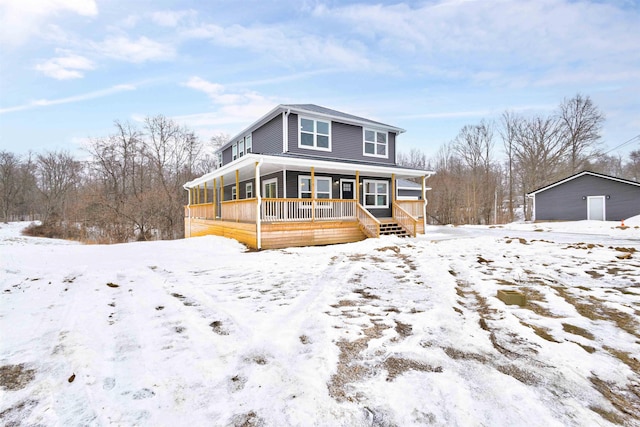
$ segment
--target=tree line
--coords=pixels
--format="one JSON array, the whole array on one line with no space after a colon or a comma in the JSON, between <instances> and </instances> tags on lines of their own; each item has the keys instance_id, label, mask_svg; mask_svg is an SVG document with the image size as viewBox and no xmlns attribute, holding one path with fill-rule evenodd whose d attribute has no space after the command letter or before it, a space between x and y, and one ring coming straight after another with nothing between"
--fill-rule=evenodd
<instances>
[{"instance_id":1,"label":"tree line","mask_svg":"<svg viewBox=\"0 0 640 427\"><path fill-rule=\"evenodd\" d=\"M187 200L187 192L181 187L184 183L212 169L215 163L212 152L227 137L219 134L206 144L199 140L193 131L161 115L145 118L141 125L118 121L114 123L114 132L109 136L89 139L84 148L86 160L80 160L64 150L21 156L5 151L0 151L0 193L1 215L3 220L39 220L41 224L35 234L107 243L125 242L134 240L173 239L184 236L183 207Z\"/></svg>"},{"instance_id":2,"label":"tree line","mask_svg":"<svg viewBox=\"0 0 640 427\"><path fill-rule=\"evenodd\" d=\"M187 203L187 192L181 187L184 183L215 168L214 150L228 140L228 135L219 134L204 143L189 129L161 115L146 118L139 124L115 121L113 132L109 136L89 139L84 148L85 158L81 160L66 151L54 151L20 156L0 149L0 215L3 221L38 220L42 223L38 232L43 235L107 243L155 239L174 239L184 236L183 205ZM455 138L442 146L432 159L417 149L397 154L400 165L437 172L428 181L428 213L430 222L445 224L491 224L531 218L531 206L525 194L584 169L633 180L640 181L640 149L632 150L626 159L601 152L601 131L605 118L589 97L579 95L563 101L555 111L547 115L527 116L506 110L497 121L482 120L462 127Z\"/></svg>"},{"instance_id":3,"label":"tree line","mask_svg":"<svg viewBox=\"0 0 640 427\"><path fill-rule=\"evenodd\" d=\"M588 170L640 182L640 149L632 150L627 158L603 153L601 149L601 132L605 117L589 97L579 94L569 99L565 98L555 111L547 115L521 115L511 111L505 111L497 122L482 120L476 124L465 125L453 140L443 145L434 157L429 159L420 150L414 149L400 156L399 163L407 166L434 170L437 174L427 181L432 189L428 194L428 211L431 222L445 224L486 224L510 222L516 219L531 219L532 207L526 194L583 170ZM640 140L637 135L631 142Z\"/></svg>"}]
</instances>

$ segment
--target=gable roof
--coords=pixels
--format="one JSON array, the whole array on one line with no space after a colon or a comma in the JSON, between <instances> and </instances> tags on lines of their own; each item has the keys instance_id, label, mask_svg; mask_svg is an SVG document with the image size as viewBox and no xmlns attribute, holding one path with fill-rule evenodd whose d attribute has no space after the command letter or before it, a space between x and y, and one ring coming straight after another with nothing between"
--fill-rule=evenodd
<instances>
[{"instance_id":1,"label":"gable roof","mask_svg":"<svg viewBox=\"0 0 640 427\"><path fill-rule=\"evenodd\" d=\"M534 191L527 194L527 196L532 196L538 193L545 191L554 187L575 179L585 175L590 175L596 177L601 178L632 185L639 186L640 188L640 182L615 177L607 175L589 171L583 171L556 182L540 188Z\"/></svg>"},{"instance_id":2,"label":"gable roof","mask_svg":"<svg viewBox=\"0 0 640 427\"><path fill-rule=\"evenodd\" d=\"M382 123L317 105L313 104L280 104L236 135L220 147L217 151L223 150L229 147L235 141L246 135L264 124L283 112L321 117L331 119L343 123L364 126L369 126L386 129L397 134L404 133L404 129Z\"/></svg>"},{"instance_id":3,"label":"gable roof","mask_svg":"<svg viewBox=\"0 0 640 427\"><path fill-rule=\"evenodd\" d=\"M341 122L360 124L365 124L392 129L398 133L403 133L405 129L398 128L390 125L364 118L313 104L284 104L280 106L289 109L293 112L302 113L307 113L340 119Z\"/></svg>"}]
</instances>

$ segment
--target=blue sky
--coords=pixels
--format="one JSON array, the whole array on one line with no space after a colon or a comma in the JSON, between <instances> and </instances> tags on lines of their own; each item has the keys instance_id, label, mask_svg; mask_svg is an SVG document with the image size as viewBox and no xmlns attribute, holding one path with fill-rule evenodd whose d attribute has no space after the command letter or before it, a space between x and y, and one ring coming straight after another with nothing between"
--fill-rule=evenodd
<instances>
[{"instance_id":1,"label":"blue sky","mask_svg":"<svg viewBox=\"0 0 640 427\"><path fill-rule=\"evenodd\" d=\"M607 118L603 133L604 148L610 149L640 134L640 3L636 1L499 0L491 1L460 0L387 2L288 0L277 1L51 0L0 0L0 148L18 153L62 149L78 152L87 138L106 136L113 131L113 120L138 122L145 116L163 114L193 129L204 140L217 133L235 134L280 103L314 103L407 129L399 140L401 152L417 147L430 155L456 136L461 127L485 119L497 119L506 108L524 114L548 114L564 100L579 93L590 96ZM625 154L640 147L637 141L609 154Z\"/></svg>"}]
</instances>

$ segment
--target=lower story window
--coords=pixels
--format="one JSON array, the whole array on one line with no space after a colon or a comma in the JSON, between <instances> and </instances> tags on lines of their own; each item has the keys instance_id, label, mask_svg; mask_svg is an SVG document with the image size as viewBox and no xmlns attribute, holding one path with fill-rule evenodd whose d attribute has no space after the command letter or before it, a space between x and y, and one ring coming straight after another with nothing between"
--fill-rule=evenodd
<instances>
[{"instance_id":1,"label":"lower story window","mask_svg":"<svg viewBox=\"0 0 640 427\"><path fill-rule=\"evenodd\" d=\"M245 189L246 197L247 199L255 197L253 195L253 183L251 182L247 183L246 182Z\"/></svg>"},{"instance_id":2,"label":"lower story window","mask_svg":"<svg viewBox=\"0 0 640 427\"><path fill-rule=\"evenodd\" d=\"M315 177L315 198L320 199L331 199L331 192L332 182L330 177ZM299 198L312 198L311 180L311 176L299 176L298 186L299 190Z\"/></svg>"},{"instance_id":3,"label":"lower story window","mask_svg":"<svg viewBox=\"0 0 640 427\"><path fill-rule=\"evenodd\" d=\"M364 188L364 207L384 208L389 208L388 197L388 181L364 180L363 184Z\"/></svg>"},{"instance_id":4,"label":"lower story window","mask_svg":"<svg viewBox=\"0 0 640 427\"><path fill-rule=\"evenodd\" d=\"M236 186L232 186L231 189L231 199L234 200L236 199L237 195L237 190Z\"/></svg>"}]
</instances>

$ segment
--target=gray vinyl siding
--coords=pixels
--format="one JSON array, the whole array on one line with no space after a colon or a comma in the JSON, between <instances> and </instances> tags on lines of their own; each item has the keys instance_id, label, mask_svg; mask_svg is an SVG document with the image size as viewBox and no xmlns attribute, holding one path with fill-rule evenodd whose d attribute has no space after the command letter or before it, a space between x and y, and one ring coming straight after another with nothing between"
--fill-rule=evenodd
<instances>
[{"instance_id":1,"label":"gray vinyl siding","mask_svg":"<svg viewBox=\"0 0 640 427\"><path fill-rule=\"evenodd\" d=\"M387 132L388 138L388 158L375 157L363 155L364 142L363 127L332 121L331 122L331 152L298 147L298 115L290 114L288 123L289 143L288 149L290 153L338 159L353 160L393 165L395 164L395 134L391 132Z\"/></svg>"},{"instance_id":2,"label":"gray vinyl siding","mask_svg":"<svg viewBox=\"0 0 640 427\"><path fill-rule=\"evenodd\" d=\"M619 221L640 214L640 186L629 184L591 175L583 175L572 180L540 192L535 195L535 220L564 220L571 221L587 219L587 196L607 196L611 198L605 200L605 219L611 221Z\"/></svg>"},{"instance_id":3,"label":"gray vinyl siding","mask_svg":"<svg viewBox=\"0 0 640 427\"><path fill-rule=\"evenodd\" d=\"M298 179L299 175L307 176L311 175L309 171L293 171L289 170L286 175L287 177L287 194L288 198L299 198ZM340 199L340 190L339 183L340 179L351 179L355 180L355 175L341 175L335 174L331 175L327 174L313 174L316 176L332 177L332 199ZM378 209L372 208L366 208L370 213L376 217L381 218L388 218L392 217L391 198L391 194L388 194L389 199L389 208L382 208ZM363 180L368 179L388 182L389 193L391 193L391 184L389 179L373 177L360 176L360 183L363 183ZM363 194L362 185L360 185L360 198L359 203L363 205ZM280 192L280 185L279 187L279 194Z\"/></svg>"},{"instance_id":4,"label":"gray vinyl siding","mask_svg":"<svg viewBox=\"0 0 640 427\"><path fill-rule=\"evenodd\" d=\"M223 165L225 165L231 162L232 160L232 146L230 146L223 150Z\"/></svg>"},{"instance_id":5,"label":"gray vinyl siding","mask_svg":"<svg viewBox=\"0 0 640 427\"><path fill-rule=\"evenodd\" d=\"M252 132L252 150L254 153L267 154L278 154L283 152L282 114L277 116Z\"/></svg>"}]
</instances>

